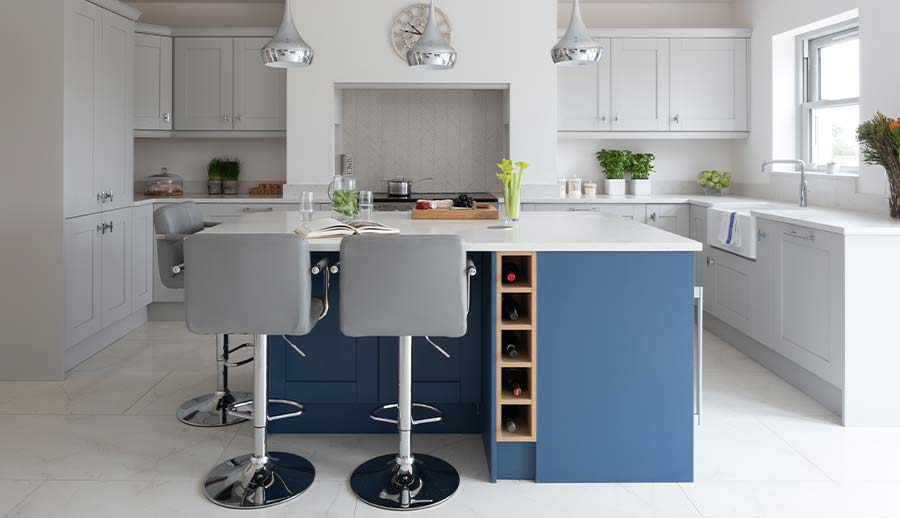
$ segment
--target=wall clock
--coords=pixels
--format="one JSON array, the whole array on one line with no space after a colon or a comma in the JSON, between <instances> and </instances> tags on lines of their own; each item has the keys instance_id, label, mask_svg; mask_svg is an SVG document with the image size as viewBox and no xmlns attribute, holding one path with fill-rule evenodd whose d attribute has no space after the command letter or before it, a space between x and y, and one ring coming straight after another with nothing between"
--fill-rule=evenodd
<instances>
[{"instance_id":1,"label":"wall clock","mask_svg":"<svg viewBox=\"0 0 900 518\"><path fill-rule=\"evenodd\" d=\"M413 48L420 37L427 23L428 11L428 4L421 3L408 6L398 15L391 28L391 40L393 47L400 58L405 62L408 51ZM440 9L436 7L436 20L438 27L448 44L451 43L452 29L450 21L446 14Z\"/></svg>"}]
</instances>

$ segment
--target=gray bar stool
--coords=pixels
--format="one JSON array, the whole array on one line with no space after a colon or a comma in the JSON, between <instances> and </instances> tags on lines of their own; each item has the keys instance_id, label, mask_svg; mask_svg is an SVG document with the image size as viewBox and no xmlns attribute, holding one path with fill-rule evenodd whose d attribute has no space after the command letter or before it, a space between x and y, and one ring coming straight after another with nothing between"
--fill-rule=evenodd
<instances>
[{"instance_id":1,"label":"gray bar stool","mask_svg":"<svg viewBox=\"0 0 900 518\"><path fill-rule=\"evenodd\" d=\"M298 416L303 413L303 405L293 401L267 398L267 335L306 336L328 311L329 267L326 259L311 268L308 243L299 236L287 234L251 235L196 234L185 240L185 259L188 265L185 282L186 317L188 328L196 334L253 334L255 351L253 400L234 404L229 409L230 414L252 420L254 428L254 452L229 460L211 469L204 482L204 493L213 503L230 508L262 508L285 502L302 494L313 483L316 469L304 458L290 453L266 451L267 422ZM311 297L311 273L324 275L324 300ZM278 415L268 415L269 403L291 406L294 411ZM204 268L191 268L195 264L203 264ZM304 353L291 344L300 355Z\"/></svg>"},{"instance_id":2,"label":"gray bar stool","mask_svg":"<svg viewBox=\"0 0 900 518\"><path fill-rule=\"evenodd\" d=\"M440 421L444 414L433 406L412 402L412 336L460 337L466 334L470 277L475 275L475 266L467 259L462 239L457 236L428 235L424 236L359 236L344 238L341 248L341 328L344 335L352 337L377 336L399 336L399 402L375 410L371 417L375 420L399 425L399 452L373 458L359 466L351 476L351 487L358 498L375 507L393 510L412 510L434 506L451 497L459 487L460 479L456 470L447 462L433 456L411 453L411 426ZM412 415L413 407L435 412L436 416L415 420ZM388 418L385 411L397 409L397 419ZM431 295L423 297L424 289Z\"/></svg>"},{"instance_id":3,"label":"gray bar stool","mask_svg":"<svg viewBox=\"0 0 900 518\"><path fill-rule=\"evenodd\" d=\"M183 202L164 206L154 212L154 223L157 245L157 258L161 283L169 289L184 289L184 263L183 240L188 236L216 224L205 222L202 212L194 202ZM232 392L228 387L230 367L236 367L251 362L252 357L238 362L232 362L228 359L230 354L252 344L243 344L231 349L228 335L218 334L216 340L217 381L215 391L186 401L176 410L176 417L185 424L202 427L215 427L231 425L245 420L227 413L227 408L238 400L249 399L250 394L245 392Z\"/></svg>"}]
</instances>

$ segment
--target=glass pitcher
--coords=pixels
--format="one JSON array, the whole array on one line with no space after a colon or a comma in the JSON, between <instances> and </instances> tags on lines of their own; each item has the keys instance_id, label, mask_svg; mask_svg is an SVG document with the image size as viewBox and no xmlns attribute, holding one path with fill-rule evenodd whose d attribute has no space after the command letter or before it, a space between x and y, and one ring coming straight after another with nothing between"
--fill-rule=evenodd
<instances>
[{"instance_id":1,"label":"glass pitcher","mask_svg":"<svg viewBox=\"0 0 900 518\"><path fill-rule=\"evenodd\" d=\"M332 210L340 219L353 219L359 214L358 197L356 178L352 176L336 175L329 185L328 194L332 204Z\"/></svg>"}]
</instances>

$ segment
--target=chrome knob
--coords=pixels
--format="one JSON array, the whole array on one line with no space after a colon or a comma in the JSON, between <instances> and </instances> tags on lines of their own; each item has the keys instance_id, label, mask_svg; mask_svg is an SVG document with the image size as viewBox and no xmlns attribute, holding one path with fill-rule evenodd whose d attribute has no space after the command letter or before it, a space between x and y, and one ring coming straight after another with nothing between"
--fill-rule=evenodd
<instances>
[{"instance_id":1,"label":"chrome knob","mask_svg":"<svg viewBox=\"0 0 900 518\"><path fill-rule=\"evenodd\" d=\"M673 120L676 124L680 124L680 117L677 113L673 118Z\"/></svg>"},{"instance_id":2,"label":"chrome knob","mask_svg":"<svg viewBox=\"0 0 900 518\"><path fill-rule=\"evenodd\" d=\"M171 112L165 112L167 113L163 114L162 118L165 123L167 123L171 122L172 115Z\"/></svg>"},{"instance_id":3,"label":"chrome knob","mask_svg":"<svg viewBox=\"0 0 900 518\"><path fill-rule=\"evenodd\" d=\"M706 260L706 264L708 268L716 264L716 260L711 257L707 257Z\"/></svg>"}]
</instances>

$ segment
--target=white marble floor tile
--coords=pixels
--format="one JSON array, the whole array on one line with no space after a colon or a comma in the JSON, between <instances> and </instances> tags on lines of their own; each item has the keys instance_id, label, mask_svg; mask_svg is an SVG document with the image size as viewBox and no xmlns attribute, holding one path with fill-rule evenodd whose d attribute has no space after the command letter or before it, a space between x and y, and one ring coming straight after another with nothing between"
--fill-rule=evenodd
<instances>
[{"instance_id":1,"label":"white marble floor tile","mask_svg":"<svg viewBox=\"0 0 900 518\"><path fill-rule=\"evenodd\" d=\"M755 370L749 372L741 371L716 371L706 372L704 376L704 410L710 415L743 417L748 416L834 416L832 412L793 386L769 372L759 372Z\"/></svg>"},{"instance_id":2,"label":"white marble floor tile","mask_svg":"<svg viewBox=\"0 0 900 518\"><path fill-rule=\"evenodd\" d=\"M704 482L711 481L808 481L827 480L826 475L816 466L796 451L771 430L754 418L734 418L728 419L712 418L703 420L703 425L695 432L695 480Z\"/></svg>"},{"instance_id":3,"label":"white marble floor tile","mask_svg":"<svg viewBox=\"0 0 900 518\"><path fill-rule=\"evenodd\" d=\"M6 516L7 513L14 508L42 485L44 481L34 481L26 480L22 481L16 480L0 480L0 516Z\"/></svg>"},{"instance_id":4,"label":"white marble floor tile","mask_svg":"<svg viewBox=\"0 0 900 518\"><path fill-rule=\"evenodd\" d=\"M114 369L101 371L69 372L64 382L0 382L0 414L83 414L87 415L108 414L122 414L141 398L155 385L166 376L166 372L132 372Z\"/></svg>"},{"instance_id":5,"label":"white marble floor tile","mask_svg":"<svg viewBox=\"0 0 900 518\"><path fill-rule=\"evenodd\" d=\"M205 371L172 371L149 391L127 411L127 415L151 415L174 416L177 408L186 401L214 391L216 386L216 372L211 368ZM252 363L240 368L231 369L229 375L229 385L232 390L248 392L252 391Z\"/></svg>"},{"instance_id":6,"label":"white marble floor tile","mask_svg":"<svg viewBox=\"0 0 900 518\"><path fill-rule=\"evenodd\" d=\"M861 428L841 426L837 416L828 419L800 418L763 418L763 423L802 455L823 470L832 480L845 481L892 481L897 483L897 490L900 494L900 428Z\"/></svg>"},{"instance_id":7,"label":"white marble floor tile","mask_svg":"<svg viewBox=\"0 0 900 518\"><path fill-rule=\"evenodd\" d=\"M212 467L236 432L236 427L204 429L183 425L173 417L161 416L35 416L16 415L0 417L0 479L115 480L155 480L176 479L197 481Z\"/></svg>"}]
</instances>

